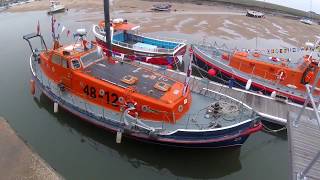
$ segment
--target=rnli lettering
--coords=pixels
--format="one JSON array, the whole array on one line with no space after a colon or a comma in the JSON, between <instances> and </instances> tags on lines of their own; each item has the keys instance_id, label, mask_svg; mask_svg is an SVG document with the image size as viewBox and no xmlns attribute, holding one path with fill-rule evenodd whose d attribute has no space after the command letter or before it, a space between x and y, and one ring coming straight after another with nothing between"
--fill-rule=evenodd
<instances>
[{"instance_id":1,"label":"rnli lettering","mask_svg":"<svg viewBox=\"0 0 320 180\"><path fill-rule=\"evenodd\" d=\"M86 85L83 90L86 95L92 97L90 98L94 98L94 99L98 97L100 98L104 98L105 95L107 102L107 104L111 104L111 105L116 107L118 106L117 103L119 99L118 95L114 93L111 93L107 91L104 91L104 95L100 94L97 97L97 91L95 87L91 87L87 85Z\"/></svg>"}]
</instances>

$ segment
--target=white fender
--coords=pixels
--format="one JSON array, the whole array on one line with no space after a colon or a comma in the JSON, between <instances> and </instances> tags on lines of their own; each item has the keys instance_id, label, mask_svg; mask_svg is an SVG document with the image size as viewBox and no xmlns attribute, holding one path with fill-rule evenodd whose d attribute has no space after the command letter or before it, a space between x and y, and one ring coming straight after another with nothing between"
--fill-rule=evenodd
<instances>
[{"instance_id":1,"label":"white fender","mask_svg":"<svg viewBox=\"0 0 320 180\"><path fill-rule=\"evenodd\" d=\"M120 144L122 139L122 132L121 131L117 131L116 138L116 143Z\"/></svg>"},{"instance_id":2,"label":"white fender","mask_svg":"<svg viewBox=\"0 0 320 180\"><path fill-rule=\"evenodd\" d=\"M54 102L54 113L57 113L58 111L58 103L56 102Z\"/></svg>"},{"instance_id":3,"label":"white fender","mask_svg":"<svg viewBox=\"0 0 320 180\"><path fill-rule=\"evenodd\" d=\"M276 97L276 91L274 91L271 93L271 97L274 98Z\"/></svg>"},{"instance_id":4,"label":"white fender","mask_svg":"<svg viewBox=\"0 0 320 180\"><path fill-rule=\"evenodd\" d=\"M252 81L253 80L249 79L246 84L245 89L248 90L250 89L252 82Z\"/></svg>"}]
</instances>

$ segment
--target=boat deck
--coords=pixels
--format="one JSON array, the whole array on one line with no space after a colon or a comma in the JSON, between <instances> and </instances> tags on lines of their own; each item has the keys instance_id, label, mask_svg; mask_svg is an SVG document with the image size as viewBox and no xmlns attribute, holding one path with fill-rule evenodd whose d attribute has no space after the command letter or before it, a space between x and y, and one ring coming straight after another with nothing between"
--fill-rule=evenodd
<instances>
[{"instance_id":1,"label":"boat deck","mask_svg":"<svg viewBox=\"0 0 320 180\"><path fill-rule=\"evenodd\" d=\"M218 95L213 93L200 94L196 92L192 92L192 96L193 100L189 112L182 119L178 120L175 124L171 124L162 122L144 121L144 123L152 127L158 128L162 128L169 132L171 132L177 129L188 129L201 130L222 127L227 127L238 124L256 117L253 113L254 112L241 104L231 100L223 96ZM207 107L213 104L218 103L224 108L217 116L207 117Z\"/></svg>"},{"instance_id":2,"label":"boat deck","mask_svg":"<svg viewBox=\"0 0 320 180\"><path fill-rule=\"evenodd\" d=\"M122 63L118 62L109 62L105 59L102 59L97 62L91 65L84 69L84 72L88 74L101 80L115 84L121 87L126 88L134 86L135 89L138 93L147 95L157 99L160 99L166 92L161 91L155 88L154 87L157 82L164 82L172 86L177 82L170 79L165 78L163 75L142 69L141 67L133 66L125 62ZM129 75L139 78L136 83L132 85L127 84L122 81L123 78Z\"/></svg>"}]
</instances>

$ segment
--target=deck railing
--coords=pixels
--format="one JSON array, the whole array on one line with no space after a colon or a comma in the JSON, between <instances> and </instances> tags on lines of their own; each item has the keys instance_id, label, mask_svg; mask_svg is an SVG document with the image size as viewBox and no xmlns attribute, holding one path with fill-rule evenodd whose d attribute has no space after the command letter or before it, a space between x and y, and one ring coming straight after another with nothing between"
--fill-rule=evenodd
<instances>
[{"instance_id":1,"label":"deck railing","mask_svg":"<svg viewBox=\"0 0 320 180\"><path fill-rule=\"evenodd\" d=\"M149 52L164 53L173 53L176 49L180 47L181 46L178 46L173 49L160 48L156 48L152 49L143 47L138 49L136 48L131 44L119 41L113 40L112 42L115 44L131 49L139 50Z\"/></svg>"},{"instance_id":2,"label":"deck railing","mask_svg":"<svg viewBox=\"0 0 320 180\"><path fill-rule=\"evenodd\" d=\"M132 34L141 37L142 36L144 36L153 38L160 41L165 41L176 42L180 44L176 46L176 47L172 49L166 48L159 48L151 49L145 48L137 49L135 50L140 50L149 52L162 53L172 53L176 51L177 49L181 47L180 43L184 43L187 41L181 40L170 38L166 38L149 35L143 33L139 33L137 32ZM112 42L113 43L118 45L121 46L131 49L135 49L133 45L128 43L123 42L113 39ZM100 35L104 36L105 32L100 30L101 29L97 26L96 25L95 30L96 32L102 34Z\"/></svg>"}]
</instances>

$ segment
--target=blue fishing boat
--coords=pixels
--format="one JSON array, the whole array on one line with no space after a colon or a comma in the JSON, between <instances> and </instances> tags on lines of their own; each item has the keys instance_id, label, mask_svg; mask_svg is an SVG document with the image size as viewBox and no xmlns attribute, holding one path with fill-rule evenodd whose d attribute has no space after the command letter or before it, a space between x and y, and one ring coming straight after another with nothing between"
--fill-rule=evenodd
<instances>
[{"instance_id":1,"label":"blue fishing boat","mask_svg":"<svg viewBox=\"0 0 320 180\"><path fill-rule=\"evenodd\" d=\"M182 63L183 57L186 51L187 44L183 40L169 39L149 37L145 35L138 32L139 26L130 23L126 20L120 18L111 20L111 28L110 28L112 47L112 53L125 54L128 59L146 62L151 64L162 65L167 65L176 66ZM106 53L111 53L106 47L105 28L105 24L103 20L97 25L93 25L93 34L95 35L97 43L102 47Z\"/></svg>"}]
</instances>

